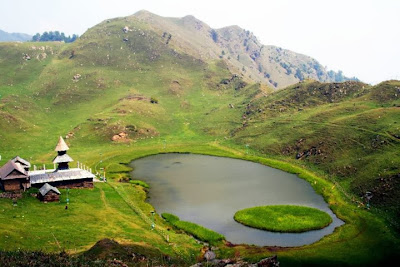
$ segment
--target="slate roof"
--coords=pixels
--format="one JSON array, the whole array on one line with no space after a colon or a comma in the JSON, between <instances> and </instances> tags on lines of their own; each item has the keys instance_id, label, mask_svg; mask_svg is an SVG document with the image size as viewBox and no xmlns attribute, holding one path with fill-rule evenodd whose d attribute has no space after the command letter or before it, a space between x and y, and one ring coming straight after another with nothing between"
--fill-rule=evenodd
<instances>
[{"instance_id":1,"label":"slate roof","mask_svg":"<svg viewBox=\"0 0 400 267\"><path fill-rule=\"evenodd\" d=\"M40 194L43 196L45 196L49 191L53 191L59 195L61 194L59 190L55 187L52 186L47 183L45 183L39 190Z\"/></svg>"},{"instance_id":2,"label":"slate roof","mask_svg":"<svg viewBox=\"0 0 400 267\"><path fill-rule=\"evenodd\" d=\"M65 154L63 155L59 156L61 155L56 156L53 160L53 163L71 162L74 160L69 156L70 155Z\"/></svg>"},{"instance_id":3,"label":"slate roof","mask_svg":"<svg viewBox=\"0 0 400 267\"><path fill-rule=\"evenodd\" d=\"M79 168L73 168L75 169L62 170L58 170L50 172L40 171L33 171L29 172L29 173L31 184L36 184L52 182L70 180L75 180L87 178L95 178L95 175L85 170L83 170Z\"/></svg>"},{"instance_id":4,"label":"slate roof","mask_svg":"<svg viewBox=\"0 0 400 267\"><path fill-rule=\"evenodd\" d=\"M29 168L31 167L30 161L29 163L27 160L20 158L22 157L17 156L15 157L10 161L12 161L16 163L20 163L20 164Z\"/></svg>"},{"instance_id":5,"label":"slate roof","mask_svg":"<svg viewBox=\"0 0 400 267\"><path fill-rule=\"evenodd\" d=\"M5 165L0 168L0 179L3 180L16 179L23 178L27 178L28 176L28 174L20 163L16 163L11 160L5 164ZM11 174L15 169L19 174Z\"/></svg>"},{"instance_id":6,"label":"slate roof","mask_svg":"<svg viewBox=\"0 0 400 267\"><path fill-rule=\"evenodd\" d=\"M68 145L67 145L61 135L59 138L59 139L58 143L55 149L55 151L64 151L69 150L69 149Z\"/></svg>"}]
</instances>

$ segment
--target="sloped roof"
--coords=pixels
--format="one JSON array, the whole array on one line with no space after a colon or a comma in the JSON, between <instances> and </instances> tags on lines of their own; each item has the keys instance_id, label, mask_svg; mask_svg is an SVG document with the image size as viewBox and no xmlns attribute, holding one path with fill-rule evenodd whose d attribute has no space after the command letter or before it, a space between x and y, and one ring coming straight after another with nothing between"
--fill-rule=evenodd
<instances>
[{"instance_id":1,"label":"sloped roof","mask_svg":"<svg viewBox=\"0 0 400 267\"><path fill-rule=\"evenodd\" d=\"M83 170L79 168L73 168L75 169L62 170L58 170L53 172L35 171L29 172L31 184L36 184L52 182L70 180L75 180L87 178L91 178L91 179L95 178L95 175L85 170Z\"/></svg>"},{"instance_id":2,"label":"sloped roof","mask_svg":"<svg viewBox=\"0 0 400 267\"><path fill-rule=\"evenodd\" d=\"M17 156L15 157L10 161L12 161L16 163L18 162L19 163L22 165L27 167L30 168L31 166L30 162L27 161L27 160L20 158L22 157Z\"/></svg>"},{"instance_id":3,"label":"sloped roof","mask_svg":"<svg viewBox=\"0 0 400 267\"><path fill-rule=\"evenodd\" d=\"M59 139L58 143L55 149L55 151L64 151L69 150L69 149L68 145L67 145L61 135L59 138Z\"/></svg>"},{"instance_id":4,"label":"sloped roof","mask_svg":"<svg viewBox=\"0 0 400 267\"><path fill-rule=\"evenodd\" d=\"M71 162L74 160L68 155L66 154L57 156L53 159L53 163Z\"/></svg>"},{"instance_id":5,"label":"sloped roof","mask_svg":"<svg viewBox=\"0 0 400 267\"><path fill-rule=\"evenodd\" d=\"M11 179L26 178L28 177L28 174L20 163L16 163L11 160L5 164L5 165L0 168L0 179L5 180ZM16 175L16 174L9 175L15 170L21 174Z\"/></svg>"},{"instance_id":6,"label":"sloped roof","mask_svg":"<svg viewBox=\"0 0 400 267\"><path fill-rule=\"evenodd\" d=\"M45 196L49 191L53 191L58 194L60 195L61 194L59 190L55 187L54 187L47 183L45 183L39 190L40 194L43 196Z\"/></svg>"}]
</instances>

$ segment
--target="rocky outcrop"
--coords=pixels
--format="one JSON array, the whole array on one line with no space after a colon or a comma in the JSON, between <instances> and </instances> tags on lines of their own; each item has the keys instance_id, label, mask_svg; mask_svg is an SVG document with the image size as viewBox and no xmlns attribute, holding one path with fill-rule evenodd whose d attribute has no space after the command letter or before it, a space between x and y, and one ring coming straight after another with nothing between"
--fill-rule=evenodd
<instances>
[{"instance_id":1,"label":"rocky outcrop","mask_svg":"<svg viewBox=\"0 0 400 267\"><path fill-rule=\"evenodd\" d=\"M279 267L280 265L276 255L274 256L263 259L256 263L251 263L244 261L240 259L214 259L210 261L207 261L203 263L198 263L191 266L194 267L211 266L222 267L226 266L227 267Z\"/></svg>"},{"instance_id":2,"label":"rocky outcrop","mask_svg":"<svg viewBox=\"0 0 400 267\"><path fill-rule=\"evenodd\" d=\"M243 81L241 77L240 78L237 74L233 74L232 77L224 79L222 79L218 85L218 87L225 86L233 86L235 90L239 90L243 88L247 85L247 83Z\"/></svg>"},{"instance_id":3,"label":"rocky outcrop","mask_svg":"<svg viewBox=\"0 0 400 267\"><path fill-rule=\"evenodd\" d=\"M112 140L113 141L122 141L127 140L128 136L128 134L124 132L120 132L119 134L113 135Z\"/></svg>"}]
</instances>

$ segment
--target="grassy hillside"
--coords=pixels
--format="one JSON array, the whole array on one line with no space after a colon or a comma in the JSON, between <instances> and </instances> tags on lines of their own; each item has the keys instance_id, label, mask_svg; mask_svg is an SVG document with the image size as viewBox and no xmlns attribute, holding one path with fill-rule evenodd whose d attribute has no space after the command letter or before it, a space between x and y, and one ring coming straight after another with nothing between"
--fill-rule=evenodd
<instances>
[{"instance_id":1,"label":"grassy hillside","mask_svg":"<svg viewBox=\"0 0 400 267\"><path fill-rule=\"evenodd\" d=\"M163 38L151 30L144 24L136 20L129 23L124 19L116 19L111 21L104 22L91 29L73 44L43 44L44 48L52 49L44 59L38 58L44 52L29 44L2 44L1 51L5 55L0 63L0 67L6 78L2 80L0 107L3 118L0 122L2 129L9 129L0 133L1 147L3 158L8 158L16 153L29 158L47 151L51 152L54 145L51 137L70 134L72 143L77 142L86 146L118 143L110 141L113 136L122 132L128 135L121 143L127 143L145 139L162 138L172 135L189 139L194 137L194 131L200 130L198 121L211 121L219 117L228 115L219 111L229 109L229 104L237 106L251 96L246 93L247 89L235 90L233 84L220 84L221 80L231 78L232 74L228 71L224 62L219 60L207 62L177 52L164 43ZM237 109L230 109L227 113L237 118L241 112ZM127 23L131 31L124 33L122 30ZM23 54L29 54L32 60L23 59ZM210 130L221 127L211 124ZM158 103L151 103L151 98L157 99ZM227 119L226 124L232 124Z\"/></svg>"},{"instance_id":2,"label":"grassy hillside","mask_svg":"<svg viewBox=\"0 0 400 267\"><path fill-rule=\"evenodd\" d=\"M288 264L377 263L391 257L398 246L398 235L391 231L399 212L398 206L400 190L398 180L400 162L399 149L399 81L389 81L373 86L357 82L335 83L323 83L307 80L275 92L264 83L254 83L252 78L240 75L229 61L226 54L220 58L219 45L208 35L209 29L192 17L177 19L166 19L143 12L130 17L107 20L90 29L74 43L0 43L0 145L1 165L17 154L39 166L50 163L55 155L54 149L59 135L66 137L71 157L95 169L105 168L113 187L103 184L96 185L94 190L72 192L79 205L67 216L62 204L49 204L44 211L42 205L28 194L13 208L9 200L0 199L2 237L0 249L43 249L47 251L59 251L60 247L73 252L87 249L100 239L108 237L123 242L155 247L163 253L171 255L185 255L192 263L200 246L183 234L177 234L171 245L164 242L162 236L150 231L148 225L151 207L144 202L145 194L142 187L117 182L139 177L129 177L130 169L126 166L132 159L162 152L187 152L244 158L296 173L311 183L318 193L322 194L337 214L347 223L330 236L314 244L297 249L258 248L245 246L229 247L221 244L219 255L232 257L236 252L250 259L258 259L262 256L277 254ZM367 190L374 193L369 211L356 206L363 202L362 196ZM168 226L160 221L158 231L167 232ZM202 34L188 37L193 27L197 28ZM174 31L165 33L164 26Z\"/></svg>"},{"instance_id":3,"label":"grassy hillside","mask_svg":"<svg viewBox=\"0 0 400 267\"><path fill-rule=\"evenodd\" d=\"M400 120L400 81L388 81L375 86L369 86L363 83L353 82L326 84L311 81L307 81L282 90L267 97L260 98L251 102L244 113L243 126L233 132L233 137L237 142L248 143L255 149L267 154L283 156L293 162L300 162L306 166L327 173L332 181L338 182L344 191L357 198L361 199L368 190L375 195L371 200L371 205L386 210L390 210L394 218L400 215L398 174L400 174Z\"/></svg>"}]
</instances>

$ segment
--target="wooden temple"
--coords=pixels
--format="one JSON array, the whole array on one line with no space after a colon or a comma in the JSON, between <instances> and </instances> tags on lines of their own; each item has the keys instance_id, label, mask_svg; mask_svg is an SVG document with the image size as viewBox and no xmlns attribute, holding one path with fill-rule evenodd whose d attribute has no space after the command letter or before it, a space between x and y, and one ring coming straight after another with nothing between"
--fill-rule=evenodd
<instances>
[{"instance_id":1,"label":"wooden temple","mask_svg":"<svg viewBox=\"0 0 400 267\"><path fill-rule=\"evenodd\" d=\"M88 171L80 168L70 168L69 163L74 161L67 153L68 147L61 135L55 149L57 155L52 162L58 166L54 169L44 170L37 170L29 171L31 164L18 156L9 161L3 166L0 169L0 188L5 191L24 191L32 186L35 187L40 188L47 183L51 186L56 186L62 188L80 188L78 187L92 188L95 175Z\"/></svg>"},{"instance_id":2,"label":"wooden temple","mask_svg":"<svg viewBox=\"0 0 400 267\"><path fill-rule=\"evenodd\" d=\"M30 171L29 173L31 185L35 187L40 187L47 183L53 186L56 186L60 188L72 188L87 187L92 188L95 175L88 171L80 168L70 168L69 163L74 160L67 154L67 150L69 150L69 148L62 137L60 136L57 144L55 150L57 152L57 156L54 158L53 163L57 164L57 168L52 170Z\"/></svg>"}]
</instances>

